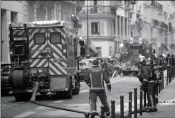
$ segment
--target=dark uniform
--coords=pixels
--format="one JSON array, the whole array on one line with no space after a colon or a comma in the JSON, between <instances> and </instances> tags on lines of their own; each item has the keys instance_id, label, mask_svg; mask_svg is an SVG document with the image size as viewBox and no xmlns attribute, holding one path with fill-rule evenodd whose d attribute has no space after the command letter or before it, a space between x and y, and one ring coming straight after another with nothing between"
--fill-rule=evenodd
<instances>
[{"instance_id":1,"label":"dark uniform","mask_svg":"<svg viewBox=\"0 0 175 118\"><path fill-rule=\"evenodd\" d=\"M157 111L155 97L155 84L156 86L155 81L155 74L153 72L153 68L152 70L150 63L149 65L145 63L147 62L143 61L141 64L143 66L140 66L140 70L139 74L140 73L139 77L142 84L143 89L142 87L142 89L147 93L148 105L148 111Z\"/></svg>"},{"instance_id":2,"label":"dark uniform","mask_svg":"<svg viewBox=\"0 0 175 118\"><path fill-rule=\"evenodd\" d=\"M102 63L102 66L101 66L104 71L107 75L109 77L110 76L109 73L109 68L107 63L105 61L103 65Z\"/></svg>"},{"instance_id":3,"label":"dark uniform","mask_svg":"<svg viewBox=\"0 0 175 118\"><path fill-rule=\"evenodd\" d=\"M106 72L98 66L100 64L95 64L94 63L99 63L100 62L96 62L99 60L94 60L94 62L92 63L95 65L94 67L88 70L87 71L85 74L85 81L90 88L90 92L89 99L90 104L91 112L96 112L96 105L97 97L99 97L101 101L104 106L104 110L107 115L109 115L110 111L109 105L108 103L106 94L105 89L104 82L105 82L109 91L111 91L111 86L110 81L107 75L106 76Z\"/></svg>"}]
</instances>

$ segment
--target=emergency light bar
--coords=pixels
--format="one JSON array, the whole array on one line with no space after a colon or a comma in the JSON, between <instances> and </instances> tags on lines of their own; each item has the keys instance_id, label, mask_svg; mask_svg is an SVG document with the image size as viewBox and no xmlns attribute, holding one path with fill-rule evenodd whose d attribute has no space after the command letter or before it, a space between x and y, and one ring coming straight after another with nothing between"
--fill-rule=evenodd
<instances>
[{"instance_id":1,"label":"emergency light bar","mask_svg":"<svg viewBox=\"0 0 175 118\"><path fill-rule=\"evenodd\" d=\"M41 25L54 24L61 24L61 22L56 20L51 20L53 21L39 21L31 22L36 25Z\"/></svg>"},{"instance_id":2,"label":"emergency light bar","mask_svg":"<svg viewBox=\"0 0 175 118\"><path fill-rule=\"evenodd\" d=\"M24 23L11 23L11 27L24 27Z\"/></svg>"}]
</instances>

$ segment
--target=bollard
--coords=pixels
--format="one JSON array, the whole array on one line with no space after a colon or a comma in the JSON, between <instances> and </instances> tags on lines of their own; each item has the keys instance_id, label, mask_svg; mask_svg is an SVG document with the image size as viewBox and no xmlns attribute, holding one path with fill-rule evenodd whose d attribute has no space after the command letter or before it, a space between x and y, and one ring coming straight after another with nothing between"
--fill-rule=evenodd
<instances>
[{"instance_id":1,"label":"bollard","mask_svg":"<svg viewBox=\"0 0 175 118\"><path fill-rule=\"evenodd\" d=\"M134 91L134 118L137 118L137 88L135 88Z\"/></svg>"},{"instance_id":2,"label":"bollard","mask_svg":"<svg viewBox=\"0 0 175 118\"><path fill-rule=\"evenodd\" d=\"M164 72L161 74L163 74L162 79L162 91L164 88Z\"/></svg>"},{"instance_id":3,"label":"bollard","mask_svg":"<svg viewBox=\"0 0 175 118\"><path fill-rule=\"evenodd\" d=\"M132 116L132 112L131 114L132 110L132 92L129 92L129 107L128 111L129 109L128 114L128 118L131 118Z\"/></svg>"},{"instance_id":4,"label":"bollard","mask_svg":"<svg viewBox=\"0 0 175 118\"><path fill-rule=\"evenodd\" d=\"M155 90L156 88L155 93L155 99L156 105L158 102L158 95L159 91L158 88L159 90L159 85L156 85Z\"/></svg>"},{"instance_id":5,"label":"bollard","mask_svg":"<svg viewBox=\"0 0 175 118\"><path fill-rule=\"evenodd\" d=\"M142 86L140 86L140 116L142 116L142 111L143 103L142 105L143 95Z\"/></svg>"},{"instance_id":6,"label":"bollard","mask_svg":"<svg viewBox=\"0 0 175 118\"><path fill-rule=\"evenodd\" d=\"M104 110L104 106L103 105L99 108L101 108L101 114L100 118L105 118Z\"/></svg>"},{"instance_id":7,"label":"bollard","mask_svg":"<svg viewBox=\"0 0 175 118\"><path fill-rule=\"evenodd\" d=\"M115 118L115 100L112 100L111 103L111 118Z\"/></svg>"},{"instance_id":8,"label":"bollard","mask_svg":"<svg viewBox=\"0 0 175 118\"><path fill-rule=\"evenodd\" d=\"M85 116L85 118L89 118L90 114L91 113L86 113Z\"/></svg>"},{"instance_id":9,"label":"bollard","mask_svg":"<svg viewBox=\"0 0 175 118\"><path fill-rule=\"evenodd\" d=\"M162 92L161 91L161 85L159 81L158 82L158 93Z\"/></svg>"},{"instance_id":10,"label":"bollard","mask_svg":"<svg viewBox=\"0 0 175 118\"><path fill-rule=\"evenodd\" d=\"M124 96L120 96L120 118L124 118Z\"/></svg>"},{"instance_id":11,"label":"bollard","mask_svg":"<svg viewBox=\"0 0 175 118\"><path fill-rule=\"evenodd\" d=\"M146 108L146 106L147 94L146 90L145 89L147 88L144 88L144 108Z\"/></svg>"}]
</instances>

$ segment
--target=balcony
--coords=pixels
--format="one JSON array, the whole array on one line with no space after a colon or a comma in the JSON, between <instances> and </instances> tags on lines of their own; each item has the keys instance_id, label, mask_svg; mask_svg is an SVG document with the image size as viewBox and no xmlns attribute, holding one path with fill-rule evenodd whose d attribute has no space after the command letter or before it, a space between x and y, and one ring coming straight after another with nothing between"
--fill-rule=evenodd
<instances>
[{"instance_id":1,"label":"balcony","mask_svg":"<svg viewBox=\"0 0 175 118\"><path fill-rule=\"evenodd\" d=\"M88 6L88 9L87 6L86 6L84 7L83 7L81 11L79 13L79 17L82 18L87 18L87 8L88 10L88 17L90 18L94 17L92 18L106 18L104 17L109 18L114 18L115 20L116 14L116 9L114 7L110 6Z\"/></svg>"}]
</instances>

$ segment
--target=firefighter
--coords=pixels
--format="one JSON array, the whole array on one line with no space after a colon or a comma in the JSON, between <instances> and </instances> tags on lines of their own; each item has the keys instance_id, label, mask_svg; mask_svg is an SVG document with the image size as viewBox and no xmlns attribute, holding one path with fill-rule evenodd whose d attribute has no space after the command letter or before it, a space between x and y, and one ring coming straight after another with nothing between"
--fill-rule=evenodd
<instances>
[{"instance_id":1,"label":"firefighter","mask_svg":"<svg viewBox=\"0 0 175 118\"><path fill-rule=\"evenodd\" d=\"M104 81L106 84L109 92L111 92L111 86L110 81L108 77L104 71L104 70L100 68L99 62L98 60L94 60L93 63L93 68L89 69L85 72L85 81L86 83L90 88L89 92L90 90L89 97L90 107L92 114L95 113L96 113L96 105L97 97L99 97L102 103L103 106L104 104L104 110L106 115L109 116L110 114L110 110L105 90Z\"/></svg>"},{"instance_id":2,"label":"firefighter","mask_svg":"<svg viewBox=\"0 0 175 118\"><path fill-rule=\"evenodd\" d=\"M139 73L137 77L138 77L142 85L142 89L146 94L147 92L148 105L150 105L150 102L148 96L148 82L149 78L151 75L150 76L151 70L148 65L147 67L146 64L146 60L144 59L142 59L139 65Z\"/></svg>"},{"instance_id":3,"label":"firefighter","mask_svg":"<svg viewBox=\"0 0 175 118\"><path fill-rule=\"evenodd\" d=\"M109 73L109 67L107 61L108 60L103 60L103 63L101 63L101 67L106 73L108 77L110 76Z\"/></svg>"},{"instance_id":4,"label":"firefighter","mask_svg":"<svg viewBox=\"0 0 175 118\"><path fill-rule=\"evenodd\" d=\"M151 67L153 64L153 60L151 58L147 59L147 62L145 58L142 58L141 63L140 61L139 74L138 76L140 81L141 82L143 91L147 93L148 105L147 109L146 110L150 112L152 112L157 111L155 97L155 80L154 80L155 78L152 67Z\"/></svg>"},{"instance_id":5,"label":"firefighter","mask_svg":"<svg viewBox=\"0 0 175 118\"><path fill-rule=\"evenodd\" d=\"M148 75L144 78L147 84L147 93L148 97L147 95L148 99L148 107L147 111L152 112L153 112L157 111L156 104L156 97L155 99L156 95L156 89L157 91L156 86L156 81L157 77L156 79L156 73L155 75L154 69L157 69L153 67L156 65L153 59L149 59L151 60L148 60L148 63L144 66L146 66L145 71L143 68L143 73L147 74Z\"/></svg>"}]
</instances>

